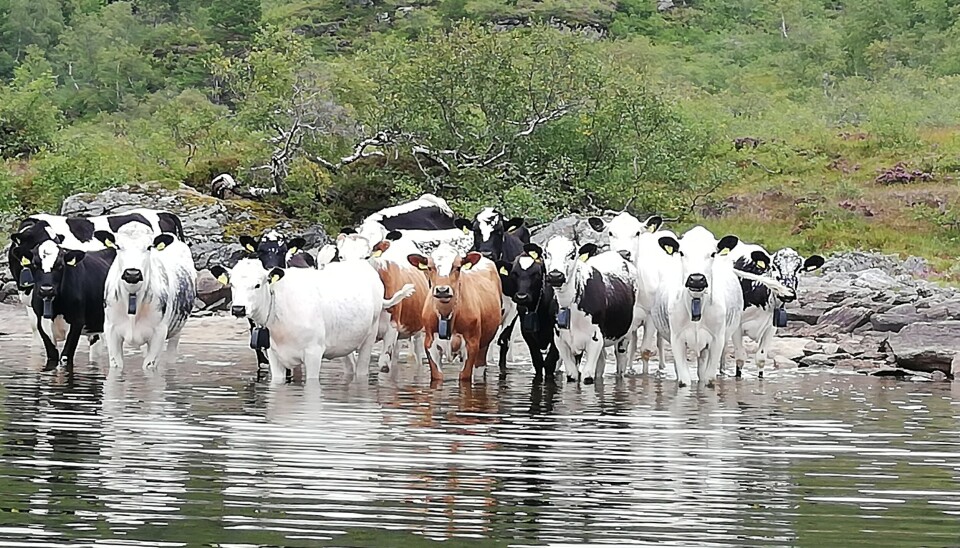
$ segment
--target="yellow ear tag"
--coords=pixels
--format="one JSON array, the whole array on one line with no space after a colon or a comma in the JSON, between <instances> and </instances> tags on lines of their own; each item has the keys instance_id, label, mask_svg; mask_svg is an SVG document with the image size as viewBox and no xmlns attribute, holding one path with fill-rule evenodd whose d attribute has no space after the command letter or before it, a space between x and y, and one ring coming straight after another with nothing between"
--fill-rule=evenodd
<instances>
[{"instance_id":1,"label":"yellow ear tag","mask_svg":"<svg viewBox=\"0 0 960 548\"><path fill-rule=\"evenodd\" d=\"M297 253L298 249L299 248L293 247L292 247L288 249L288 253L292 255L293 254Z\"/></svg>"},{"instance_id":2,"label":"yellow ear tag","mask_svg":"<svg viewBox=\"0 0 960 548\"><path fill-rule=\"evenodd\" d=\"M528 256L535 260L536 260L539 258L539 254L535 251L530 251L526 254L528 254Z\"/></svg>"},{"instance_id":3,"label":"yellow ear tag","mask_svg":"<svg viewBox=\"0 0 960 548\"><path fill-rule=\"evenodd\" d=\"M376 258L381 256L383 252L383 251L378 249L372 252L371 257Z\"/></svg>"},{"instance_id":4,"label":"yellow ear tag","mask_svg":"<svg viewBox=\"0 0 960 548\"><path fill-rule=\"evenodd\" d=\"M589 259L589 254L584 253L586 254L580 254L579 259L580 261L585 262Z\"/></svg>"},{"instance_id":5,"label":"yellow ear tag","mask_svg":"<svg viewBox=\"0 0 960 548\"><path fill-rule=\"evenodd\" d=\"M500 269L500 274L505 275L509 275L509 273L505 267L501 266Z\"/></svg>"},{"instance_id":6,"label":"yellow ear tag","mask_svg":"<svg viewBox=\"0 0 960 548\"><path fill-rule=\"evenodd\" d=\"M114 248L115 246L113 241L108 239L109 240L105 240L104 243L105 247L110 248Z\"/></svg>"},{"instance_id":7,"label":"yellow ear tag","mask_svg":"<svg viewBox=\"0 0 960 548\"><path fill-rule=\"evenodd\" d=\"M28 266L32 263L31 262L28 258L24 257L22 258L21 259L21 265L24 266Z\"/></svg>"},{"instance_id":8,"label":"yellow ear tag","mask_svg":"<svg viewBox=\"0 0 960 548\"><path fill-rule=\"evenodd\" d=\"M461 270L468 270L474 265L471 263L467 262L461 266Z\"/></svg>"},{"instance_id":9,"label":"yellow ear tag","mask_svg":"<svg viewBox=\"0 0 960 548\"><path fill-rule=\"evenodd\" d=\"M274 284L280 280L281 276L276 274L275 274L271 277L270 282L270 284Z\"/></svg>"},{"instance_id":10,"label":"yellow ear tag","mask_svg":"<svg viewBox=\"0 0 960 548\"><path fill-rule=\"evenodd\" d=\"M766 267L765 262L763 261L757 261L756 264L760 269L765 269Z\"/></svg>"},{"instance_id":11,"label":"yellow ear tag","mask_svg":"<svg viewBox=\"0 0 960 548\"><path fill-rule=\"evenodd\" d=\"M166 246L166 244L162 242L159 242L155 247L158 251L162 251Z\"/></svg>"},{"instance_id":12,"label":"yellow ear tag","mask_svg":"<svg viewBox=\"0 0 960 548\"><path fill-rule=\"evenodd\" d=\"M418 267L419 269L424 271L428 270L428 266L426 264L422 263L418 263Z\"/></svg>"},{"instance_id":13,"label":"yellow ear tag","mask_svg":"<svg viewBox=\"0 0 960 548\"><path fill-rule=\"evenodd\" d=\"M668 255L672 255L674 253L674 249L673 246L667 245L668 246L664 246L664 249Z\"/></svg>"},{"instance_id":14,"label":"yellow ear tag","mask_svg":"<svg viewBox=\"0 0 960 548\"><path fill-rule=\"evenodd\" d=\"M719 253L719 255L723 256L729 254L731 250L728 248L723 248Z\"/></svg>"},{"instance_id":15,"label":"yellow ear tag","mask_svg":"<svg viewBox=\"0 0 960 548\"><path fill-rule=\"evenodd\" d=\"M75 258L67 261L66 262L67 265L70 266L74 266L77 264L77 260Z\"/></svg>"},{"instance_id":16,"label":"yellow ear tag","mask_svg":"<svg viewBox=\"0 0 960 548\"><path fill-rule=\"evenodd\" d=\"M229 280L226 274L221 274L217 279L217 280L220 284L225 286L228 285Z\"/></svg>"},{"instance_id":17,"label":"yellow ear tag","mask_svg":"<svg viewBox=\"0 0 960 548\"><path fill-rule=\"evenodd\" d=\"M256 249L250 244L246 244L245 248L251 253L256 252Z\"/></svg>"},{"instance_id":18,"label":"yellow ear tag","mask_svg":"<svg viewBox=\"0 0 960 548\"><path fill-rule=\"evenodd\" d=\"M468 227L463 227L462 229L465 235L466 234L470 234L471 231L470 230Z\"/></svg>"}]
</instances>

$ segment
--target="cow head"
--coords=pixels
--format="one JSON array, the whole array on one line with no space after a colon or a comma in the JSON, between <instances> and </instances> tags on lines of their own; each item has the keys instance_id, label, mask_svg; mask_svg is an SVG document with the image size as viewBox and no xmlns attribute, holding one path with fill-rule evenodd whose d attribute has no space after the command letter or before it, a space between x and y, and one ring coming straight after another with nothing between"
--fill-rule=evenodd
<instances>
[{"instance_id":1,"label":"cow head","mask_svg":"<svg viewBox=\"0 0 960 548\"><path fill-rule=\"evenodd\" d=\"M424 272L431 290L431 294L437 309L441 317L448 318L453 314L460 292L461 271L473 268L483 257L479 252L470 252L464 257L454 248L448 244L441 244L428 258L420 254L411 254L407 257L410 264Z\"/></svg>"},{"instance_id":2,"label":"cow head","mask_svg":"<svg viewBox=\"0 0 960 548\"><path fill-rule=\"evenodd\" d=\"M176 238L172 234L166 233L155 235L150 227L137 223L129 223L123 227L115 234L108 231L96 231L94 235L106 248L114 248L117 253L113 268L120 272L120 284L130 293L137 293L150 277L153 254L161 253L175 242Z\"/></svg>"},{"instance_id":3,"label":"cow head","mask_svg":"<svg viewBox=\"0 0 960 548\"><path fill-rule=\"evenodd\" d=\"M510 295L519 308L528 310L536 307L541 298L545 280L544 252L537 244L525 244L524 253L515 259L512 265L500 264L498 267L503 278L508 278L503 282L503 287L510 287L511 291Z\"/></svg>"},{"instance_id":4,"label":"cow head","mask_svg":"<svg viewBox=\"0 0 960 548\"><path fill-rule=\"evenodd\" d=\"M496 208L486 207L477 214L472 222L465 219L458 219L454 224L466 234L472 234L474 238L473 250L479 252L483 256L494 261L499 260L503 257L504 235L520 228L525 222L523 218L513 218L508 221Z\"/></svg>"},{"instance_id":5,"label":"cow head","mask_svg":"<svg viewBox=\"0 0 960 548\"><path fill-rule=\"evenodd\" d=\"M263 268L262 263L257 259L248 258L240 260L231 271L221 266L215 266L211 268L211 273L224 286L231 285L232 302L231 313L235 316L241 318L266 308L265 304L270 301L269 286L283 277L283 270L275 269L279 273L269 272Z\"/></svg>"},{"instance_id":6,"label":"cow head","mask_svg":"<svg viewBox=\"0 0 960 548\"><path fill-rule=\"evenodd\" d=\"M37 295L46 301L56 298L59 293L65 271L70 268L74 268L85 258L85 252L73 250L63 250L54 240L47 240L40 244L35 251L22 254L21 264L32 271L36 286Z\"/></svg>"},{"instance_id":7,"label":"cow head","mask_svg":"<svg viewBox=\"0 0 960 548\"><path fill-rule=\"evenodd\" d=\"M359 234L354 233L350 234L340 233L336 240L337 255L340 261L363 260L370 258L372 251L372 247L369 241L364 237Z\"/></svg>"},{"instance_id":8,"label":"cow head","mask_svg":"<svg viewBox=\"0 0 960 548\"><path fill-rule=\"evenodd\" d=\"M825 261L823 257L818 255L813 255L804 260L793 248L783 248L775 253L770 260L770 273L774 279L792 290L792 294L788 296L778 296L784 302L795 301L800 275L805 272L812 272L822 267Z\"/></svg>"},{"instance_id":9,"label":"cow head","mask_svg":"<svg viewBox=\"0 0 960 548\"><path fill-rule=\"evenodd\" d=\"M608 223L597 217L592 217L588 219L591 228L600 233L606 233L609 241L610 250L618 252L625 260L631 261L639 246L639 242L641 234L656 232L661 226L663 222L662 217L655 215L642 222L628 212L621 212Z\"/></svg>"},{"instance_id":10,"label":"cow head","mask_svg":"<svg viewBox=\"0 0 960 548\"><path fill-rule=\"evenodd\" d=\"M585 244L578 249L572 240L562 236L554 236L547 242L546 247L543 251L543 258L545 270L545 279L548 284L554 287L559 287L574 279L575 273L579 263L584 262L599 252L599 248L593 243Z\"/></svg>"},{"instance_id":11,"label":"cow head","mask_svg":"<svg viewBox=\"0 0 960 548\"><path fill-rule=\"evenodd\" d=\"M700 232L696 227L686 233L679 243L673 236L664 236L658 239L658 243L667 255L679 258L681 269L681 279L686 290L696 297L701 297L710 293L713 285L713 269L715 260L719 256L726 256L737 244L740 240L735 236L729 235L724 237L718 242L709 232L704 229Z\"/></svg>"},{"instance_id":12,"label":"cow head","mask_svg":"<svg viewBox=\"0 0 960 548\"><path fill-rule=\"evenodd\" d=\"M305 248L306 244L305 240L299 237L289 238L275 230L269 230L262 235L259 241L248 235L239 236L239 242L249 258L258 258L265 269L287 266L288 261L296 254Z\"/></svg>"},{"instance_id":13,"label":"cow head","mask_svg":"<svg viewBox=\"0 0 960 548\"><path fill-rule=\"evenodd\" d=\"M10 235L9 265L11 272L17 280L19 290L24 291L28 290L34 286L34 269L30 268L35 257L34 251L43 243L47 241L52 241L58 245L63 243L64 239L62 235L51 236L46 224L30 219L31 223L24 222L20 231Z\"/></svg>"}]
</instances>

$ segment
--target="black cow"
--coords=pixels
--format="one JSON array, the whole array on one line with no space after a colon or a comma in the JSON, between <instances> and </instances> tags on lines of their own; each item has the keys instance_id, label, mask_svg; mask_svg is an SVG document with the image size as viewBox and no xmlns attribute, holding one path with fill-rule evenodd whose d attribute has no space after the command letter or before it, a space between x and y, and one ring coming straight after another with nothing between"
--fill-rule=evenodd
<instances>
[{"instance_id":1,"label":"black cow","mask_svg":"<svg viewBox=\"0 0 960 548\"><path fill-rule=\"evenodd\" d=\"M37 327L46 352L45 371L54 370L60 362L67 367L72 367L77 346L81 335L91 335L91 345L96 343L103 331L104 317L104 289L108 273L116 255L116 250L111 248L88 252L64 249L52 241L45 241L34 250L22 256L30 262L29 266L36 281L36 288L32 295L31 306L37 317ZM42 327L43 318L52 320L59 316L70 326L61 355L52 339L52 333L46 333Z\"/></svg>"},{"instance_id":2,"label":"black cow","mask_svg":"<svg viewBox=\"0 0 960 548\"><path fill-rule=\"evenodd\" d=\"M453 212L445 201L431 194L425 194L416 200L382 209L366 217L362 224L375 222L381 224L387 231L396 230L446 230L455 228L454 216Z\"/></svg>"},{"instance_id":3,"label":"black cow","mask_svg":"<svg viewBox=\"0 0 960 548\"><path fill-rule=\"evenodd\" d=\"M250 258L258 258L266 270L291 267L302 268L317 268L317 263L313 256L304 250L306 243L304 239L299 237L288 239L282 234L275 230L269 230L258 241L248 235L240 236L239 241Z\"/></svg>"},{"instance_id":4,"label":"black cow","mask_svg":"<svg viewBox=\"0 0 960 548\"><path fill-rule=\"evenodd\" d=\"M553 287L545 283L545 273L542 249L535 244L526 244L524 248L524 253L515 259L512 264L502 261L498 262L504 293L510 295L513 301L517 305L521 334L528 347L535 370L535 380L542 379L545 374L548 379L554 378L559 355L555 342L554 330L559 309L555 296Z\"/></svg>"}]
</instances>

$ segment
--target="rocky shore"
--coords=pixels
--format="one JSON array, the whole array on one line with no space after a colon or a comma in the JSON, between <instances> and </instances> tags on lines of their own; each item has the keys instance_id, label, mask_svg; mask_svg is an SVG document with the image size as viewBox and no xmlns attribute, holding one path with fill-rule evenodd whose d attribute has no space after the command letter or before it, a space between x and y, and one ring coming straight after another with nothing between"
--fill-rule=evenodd
<instances>
[{"instance_id":1,"label":"rocky shore","mask_svg":"<svg viewBox=\"0 0 960 548\"><path fill-rule=\"evenodd\" d=\"M828 257L822 270L801 279L799 299L788 307L788 326L778 332L779 340L772 355L776 367L830 368L868 374L941 380L960 374L960 290L925 279L933 273L924 260L913 256L905 260L873 252L841 252ZM331 241L322 227L289 220L261 204L239 200L218 200L185 186L171 191L147 184L109 190L99 194L81 194L65 200L62 214L98 215L141 207L162 208L180 214L200 275L196 312L204 316L226 308L230 294L208 272L216 264L232 265L243 255L236 239L240 234L258 234L270 227L306 237L310 252ZM582 217L570 216L533 228L533 240L541 244L554 234L563 234L584 242L598 242L599 236ZM0 269L0 301L16 301L15 286L6 267Z\"/></svg>"}]
</instances>

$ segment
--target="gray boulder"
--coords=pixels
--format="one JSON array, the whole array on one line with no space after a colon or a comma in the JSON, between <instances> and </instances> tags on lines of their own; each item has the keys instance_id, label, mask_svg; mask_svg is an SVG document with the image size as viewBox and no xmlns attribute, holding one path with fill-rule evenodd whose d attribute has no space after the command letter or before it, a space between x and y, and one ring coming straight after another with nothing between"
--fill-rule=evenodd
<instances>
[{"instance_id":1,"label":"gray boulder","mask_svg":"<svg viewBox=\"0 0 960 548\"><path fill-rule=\"evenodd\" d=\"M558 235L567 237L580 245L591 243L602 245L607 243L603 234L596 232L589 224L587 216L571 215L534 227L531 231L531 241L543 247L551 237ZM604 221L610 221L613 216L604 216Z\"/></svg>"},{"instance_id":2,"label":"gray boulder","mask_svg":"<svg viewBox=\"0 0 960 548\"><path fill-rule=\"evenodd\" d=\"M934 371L939 371L951 377L957 373L960 362L960 321L951 320L940 322L918 322L906 326L898 333L890 336L887 342L887 346L894 356L898 366L905 369L930 373Z\"/></svg>"},{"instance_id":3,"label":"gray boulder","mask_svg":"<svg viewBox=\"0 0 960 548\"><path fill-rule=\"evenodd\" d=\"M826 313L820 317L815 328L816 333L834 334L847 333L851 333L857 328L862 326L868 323L873 311L868 308L861 306L842 306Z\"/></svg>"}]
</instances>

